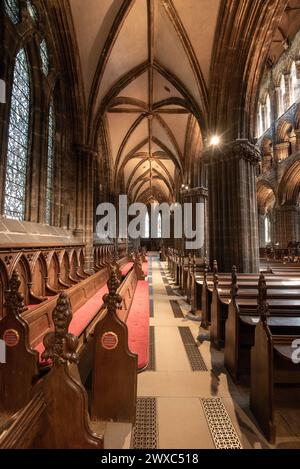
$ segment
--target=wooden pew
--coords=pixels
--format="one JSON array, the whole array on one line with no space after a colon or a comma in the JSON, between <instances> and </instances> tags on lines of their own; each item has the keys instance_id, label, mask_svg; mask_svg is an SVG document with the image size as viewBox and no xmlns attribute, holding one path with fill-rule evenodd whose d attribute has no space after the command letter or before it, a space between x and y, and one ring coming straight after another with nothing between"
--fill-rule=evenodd
<instances>
[{"instance_id":1,"label":"wooden pew","mask_svg":"<svg viewBox=\"0 0 300 469\"><path fill-rule=\"evenodd\" d=\"M189 257L188 270L187 291L186 293L187 297L187 301L191 306L191 312L195 312L197 310L196 306L195 295L195 284L197 276L199 272L203 273L204 265L204 259L200 258L198 258L194 254L190 259Z\"/></svg>"},{"instance_id":2,"label":"wooden pew","mask_svg":"<svg viewBox=\"0 0 300 469\"><path fill-rule=\"evenodd\" d=\"M138 368L137 355L131 353L128 347L128 332L123 313L121 320L117 310L124 301L124 298L118 293L120 284L116 270L112 269L110 278L108 283L109 293L104 296L105 312L103 317L96 325L94 333L93 363L92 372L92 415L93 419L118 421L135 423L137 390L137 372Z\"/></svg>"},{"instance_id":3,"label":"wooden pew","mask_svg":"<svg viewBox=\"0 0 300 469\"><path fill-rule=\"evenodd\" d=\"M76 371L78 338L68 332L68 328L72 318L72 313L70 303L67 294L62 292L59 297L56 307L53 312L54 331L46 335L44 339L45 350L44 355L45 360L51 360L52 364L51 370L42 378L32 390L32 397L27 404L8 420L0 429L0 448L19 449L29 448L36 449L103 449L104 445L103 435L97 435L92 431L88 411L88 401L86 392Z\"/></svg>"},{"instance_id":4,"label":"wooden pew","mask_svg":"<svg viewBox=\"0 0 300 469\"><path fill-rule=\"evenodd\" d=\"M25 406L30 401L31 392L35 377L38 375L38 353L30 348L29 337L29 329L28 325L21 315L24 310L23 296L19 291L21 280L15 269L9 283L9 289L5 295L5 304L6 314L0 322L0 338L7 344L6 359L6 363L0 363L0 411L14 412Z\"/></svg>"},{"instance_id":5,"label":"wooden pew","mask_svg":"<svg viewBox=\"0 0 300 469\"><path fill-rule=\"evenodd\" d=\"M300 346L300 318L280 318L274 319L269 317L267 298L267 290L266 283L261 280L260 287L260 299L258 307L258 313L260 317L260 321L255 328L255 336L254 345L251 351L251 375L250 408L265 436L271 443L275 443L276 435L275 415L276 403L276 384L280 384L282 389L282 384L289 384L288 389L285 388L287 401L292 402L294 410L300 410L300 406L298 400L293 398L294 394L290 384L297 384L299 392L300 380L300 353L296 354L296 359L293 360L293 355L295 348Z\"/></svg>"},{"instance_id":6,"label":"wooden pew","mask_svg":"<svg viewBox=\"0 0 300 469\"><path fill-rule=\"evenodd\" d=\"M35 337L30 329L30 324L25 320L23 311L24 307L22 297L19 293L20 280L16 271L14 271L7 294L7 314L0 322L0 338L11 341L11 330L16 338L16 344L7 348L7 364L0 364L0 405L4 409L11 411L16 411L27 404L33 383L40 377L39 354L34 349L43 334ZM74 322L75 314L71 325L73 330L78 331L79 338L78 349L80 356L79 366L81 373L82 380L85 381L91 368L92 358L91 354L92 344L91 336L95 325L103 313L102 295L107 291L105 284L105 290L99 289L97 303L93 306L96 312L87 310L87 317L80 318L79 326ZM136 278L136 272L132 270L125 279L120 288L124 300L121 312L124 319L128 310L135 286L134 278ZM44 331L45 334L53 329L52 316L50 324L50 316L55 307L55 302L51 300L53 310L47 309L47 317L49 321ZM70 302L77 304L72 295L74 289L83 286L85 281L68 290L68 295L71 291ZM20 383L19 376L22 381L22 392L16 383ZM109 274L106 268L105 281L107 281ZM85 280L90 283L94 275ZM95 277L99 276L102 272L96 272ZM39 353L43 351L43 347L39 347Z\"/></svg>"},{"instance_id":7,"label":"wooden pew","mask_svg":"<svg viewBox=\"0 0 300 469\"><path fill-rule=\"evenodd\" d=\"M232 285L239 282L238 297L238 301L244 300L244 306L246 306L246 300L255 299L258 295L258 274L237 274L235 266L233 268L232 277L230 281L228 276L223 274L218 278L218 282L214 281L212 293L212 299L210 308L211 312L211 343L218 348L224 346L225 336L225 322L227 319L232 290ZM278 277L272 274L265 277L268 284L268 297L271 299L289 299L300 300L300 281L291 280L287 278ZM251 309L251 301L249 306Z\"/></svg>"},{"instance_id":8,"label":"wooden pew","mask_svg":"<svg viewBox=\"0 0 300 469\"><path fill-rule=\"evenodd\" d=\"M233 291L232 298L229 304L228 315L225 325L225 344L224 361L227 369L234 379L238 379L241 374L249 374L250 368L250 354L254 341L255 327L259 320L258 306L259 298L244 299L237 296L238 289L236 283ZM297 325L300 315L300 300L286 299L268 299L270 316L270 324L276 324L282 320L279 318L286 318L293 325ZM261 288L261 283L266 281L264 275L261 273L258 286L258 292Z\"/></svg>"}]
</instances>

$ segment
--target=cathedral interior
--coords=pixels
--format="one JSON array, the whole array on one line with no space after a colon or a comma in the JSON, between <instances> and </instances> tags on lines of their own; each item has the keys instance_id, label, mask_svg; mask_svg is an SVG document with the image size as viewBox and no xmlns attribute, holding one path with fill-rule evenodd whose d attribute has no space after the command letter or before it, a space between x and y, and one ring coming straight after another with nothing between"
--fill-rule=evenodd
<instances>
[{"instance_id":1,"label":"cathedral interior","mask_svg":"<svg viewBox=\"0 0 300 469\"><path fill-rule=\"evenodd\" d=\"M300 449L300 0L0 0L0 449ZM117 225L100 234L101 217L113 206ZM132 235L133 215L142 213L136 225L138 236ZM126 196L128 209L125 213L120 201ZM193 246L189 241L198 236L201 241ZM180 209L190 206L189 218ZM177 235L178 224L185 226Z\"/></svg>"}]
</instances>

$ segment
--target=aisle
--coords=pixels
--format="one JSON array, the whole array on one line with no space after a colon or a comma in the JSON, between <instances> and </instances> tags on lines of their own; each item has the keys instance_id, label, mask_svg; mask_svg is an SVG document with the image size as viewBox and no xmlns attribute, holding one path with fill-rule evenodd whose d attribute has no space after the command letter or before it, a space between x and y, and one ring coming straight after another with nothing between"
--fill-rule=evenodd
<instances>
[{"instance_id":1,"label":"aisle","mask_svg":"<svg viewBox=\"0 0 300 469\"><path fill-rule=\"evenodd\" d=\"M153 300L150 328L154 348L149 371L142 372L138 378L138 425L135 432L134 446L181 449L204 448L262 448L268 446L258 433L248 414L248 396L236 388L227 375L223 367L223 353L211 350L207 339L197 348L194 339L199 335L199 323L186 319L185 315L189 309L189 305L176 292L166 269L166 264L159 262L158 257L151 257L149 264L149 282L150 296ZM204 330L200 330L203 335L208 333Z\"/></svg>"}]
</instances>

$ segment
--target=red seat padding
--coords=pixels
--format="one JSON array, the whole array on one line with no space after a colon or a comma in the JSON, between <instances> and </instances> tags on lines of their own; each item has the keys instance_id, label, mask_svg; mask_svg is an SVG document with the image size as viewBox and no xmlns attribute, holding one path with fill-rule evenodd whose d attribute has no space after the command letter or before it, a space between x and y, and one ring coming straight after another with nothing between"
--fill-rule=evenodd
<instances>
[{"instance_id":1,"label":"red seat padding","mask_svg":"<svg viewBox=\"0 0 300 469\"><path fill-rule=\"evenodd\" d=\"M133 262L130 262L128 263L124 266L122 267L121 272L122 276L124 276L125 277L131 269L133 265Z\"/></svg>"},{"instance_id":2,"label":"red seat padding","mask_svg":"<svg viewBox=\"0 0 300 469\"><path fill-rule=\"evenodd\" d=\"M128 328L128 343L130 351L138 355L138 369L142 369L148 364L149 346L149 293L148 282L143 280L138 281L133 300L126 323Z\"/></svg>"},{"instance_id":3,"label":"red seat padding","mask_svg":"<svg viewBox=\"0 0 300 469\"><path fill-rule=\"evenodd\" d=\"M96 315L102 306L103 304L103 297L108 291L107 285L105 285L94 295L81 307L77 310L75 312L69 327L69 332L77 336L79 336L86 327L92 320ZM39 353L40 361L43 366L49 363L42 362L41 356L44 351L44 346L42 341L35 348Z\"/></svg>"}]
</instances>

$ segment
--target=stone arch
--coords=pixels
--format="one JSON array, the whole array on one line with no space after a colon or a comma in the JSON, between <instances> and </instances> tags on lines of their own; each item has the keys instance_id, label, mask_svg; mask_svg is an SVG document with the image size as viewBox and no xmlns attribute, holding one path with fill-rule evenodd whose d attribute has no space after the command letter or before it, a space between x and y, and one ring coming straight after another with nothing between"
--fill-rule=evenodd
<instances>
[{"instance_id":1,"label":"stone arch","mask_svg":"<svg viewBox=\"0 0 300 469\"><path fill-rule=\"evenodd\" d=\"M274 188L272 186L268 181L264 180L260 180L257 184L257 200L258 210L259 214L264 215L269 211L273 209L276 202L276 197Z\"/></svg>"},{"instance_id":2,"label":"stone arch","mask_svg":"<svg viewBox=\"0 0 300 469\"><path fill-rule=\"evenodd\" d=\"M281 179L278 191L278 201L279 205L290 204L296 205L298 204L300 189L300 159L292 163L286 170L284 174Z\"/></svg>"}]
</instances>

